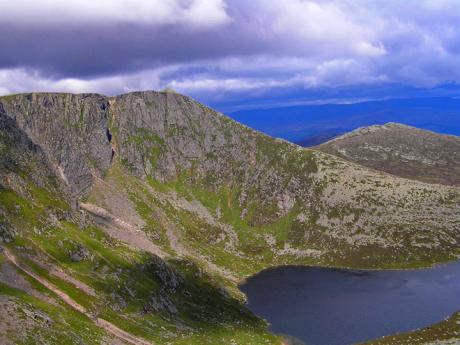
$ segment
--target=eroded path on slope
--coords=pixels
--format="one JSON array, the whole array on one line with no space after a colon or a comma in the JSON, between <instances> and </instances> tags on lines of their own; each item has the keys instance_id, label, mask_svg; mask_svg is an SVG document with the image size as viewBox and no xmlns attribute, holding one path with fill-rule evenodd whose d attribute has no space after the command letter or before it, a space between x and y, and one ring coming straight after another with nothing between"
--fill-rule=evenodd
<instances>
[{"instance_id":1,"label":"eroded path on slope","mask_svg":"<svg viewBox=\"0 0 460 345\"><path fill-rule=\"evenodd\" d=\"M152 343L124 331L108 321L101 318L94 318L86 308L75 301L68 295L45 279L36 274L19 262L15 255L7 248L3 248L3 253L6 259L12 263L16 267L57 295L60 299L73 308L89 318L94 320L95 324L110 334L120 339L129 344L136 345L152 345Z\"/></svg>"},{"instance_id":2,"label":"eroded path on slope","mask_svg":"<svg viewBox=\"0 0 460 345\"><path fill-rule=\"evenodd\" d=\"M163 259L169 255L163 251L163 250L149 239L144 232L127 222L113 215L105 209L90 203L80 203L79 206L84 210L88 212L94 216L96 221L101 224L103 229L111 236L134 248L143 250L153 254Z\"/></svg>"}]
</instances>

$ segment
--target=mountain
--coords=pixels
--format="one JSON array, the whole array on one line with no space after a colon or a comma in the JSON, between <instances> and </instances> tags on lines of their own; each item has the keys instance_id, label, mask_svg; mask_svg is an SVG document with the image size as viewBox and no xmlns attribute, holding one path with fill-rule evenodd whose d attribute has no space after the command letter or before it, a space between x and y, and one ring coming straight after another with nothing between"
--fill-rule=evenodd
<instances>
[{"instance_id":1,"label":"mountain","mask_svg":"<svg viewBox=\"0 0 460 345\"><path fill-rule=\"evenodd\" d=\"M0 281L0 302L2 306L0 342L4 344L34 342L62 343L199 344L280 344L280 339L267 331L267 324L247 310L237 284L250 275L272 266L293 264L364 268L419 267L456 258L459 252L459 233L460 189L454 186L429 184L380 172L315 149L307 149L257 132L189 98L173 92L133 92L114 97L92 94L65 94L39 93L0 97L0 235L2 242Z\"/></svg>"},{"instance_id":2,"label":"mountain","mask_svg":"<svg viewBox=\"0 0 460 345\"><path fill-rule=\"evenodd\" d=\"M426 182L460 186L460 137L439 134L396 123L387 123L387 124L360 128L356 130L336 138L318 146L321 151L332 154L347 160L378 170L384 171L394 175Z\"/></svg>"}]
</instances>

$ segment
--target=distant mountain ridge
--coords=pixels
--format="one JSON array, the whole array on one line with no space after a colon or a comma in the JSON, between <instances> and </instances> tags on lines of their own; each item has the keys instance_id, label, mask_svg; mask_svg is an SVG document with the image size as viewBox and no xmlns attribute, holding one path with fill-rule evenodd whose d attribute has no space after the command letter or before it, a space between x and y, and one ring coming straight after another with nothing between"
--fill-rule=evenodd
<instances>
[{"instance_id":1,"label":"distant mountain ridge","mask_svg":"<svg viewBox=\"0 0 460 345\"><path fill-rule=\"evenodd\" d=\"M339 133L345 133L359 127L368 126L390 122L402 123L424 129L447 134L460 135L460 98L444 97L432 98L415 98L366 101L357 103L343 104L302 105L261 109L242 110L230 113L231 117L240 122L275 137L280 137L292 142L301 143L306 140L332 132Z\"/></svg>"},{"instance_id":2,"label":"distant mountain ridge","mask_svg":"<svg viewBox=\"0 0 460 345\"><path fill-rule=\"evenodd\" d=\"M314 134L303 139L302 140L294 141L294 143L300 146L305 147L313 147L319 145L337 137L343 134L344 134L344 132L340 130L325 130L323 131L318 131L318 133Z\"/></svg>"}]
</instances>

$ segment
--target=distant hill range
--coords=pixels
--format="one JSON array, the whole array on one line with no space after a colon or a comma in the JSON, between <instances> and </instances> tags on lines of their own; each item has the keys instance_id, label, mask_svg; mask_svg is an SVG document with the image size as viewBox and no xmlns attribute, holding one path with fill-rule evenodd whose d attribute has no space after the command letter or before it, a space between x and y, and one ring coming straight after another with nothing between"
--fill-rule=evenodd
<instances>
[{"instance_id":1,"label":"distant hill range","mask_svg":"<svg viewBox=\"0 0 460 345\"><path fill-rule=\"evenodd\" d=\"M340 130L325 130L323 131L312 135L300 140L293 142L296 144L303 147L313 147L322 144L339 136L346 133Z\"/></svg>"},{"instance_id":2,"label":"distant hill range","mask_svg":"<svg viewBox=\"0 0 460 345\"><path fill-rule=\"evenodd\" d=\"M402 123L419 128L447 134L460 135L460 99L456 98L439 97L432 98L393 99L346 104L301 105L263 109L242 110L228 113L231 117L242 123L275 137L279 137L296 143L302 146L312 146L320 144L337 136L361 127L392 122Z\"/></svg>"}]
</instances>

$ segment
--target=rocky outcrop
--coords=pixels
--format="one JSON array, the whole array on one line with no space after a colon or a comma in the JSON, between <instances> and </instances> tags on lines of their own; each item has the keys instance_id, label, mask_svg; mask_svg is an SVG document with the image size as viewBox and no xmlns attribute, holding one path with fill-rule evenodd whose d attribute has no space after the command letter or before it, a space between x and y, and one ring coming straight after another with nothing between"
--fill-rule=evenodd
<instances>
[{"instance_id":1,"label":"rocky outcrop","mask_svg":"<svg viewBox=\"0 0 460 345\"><path fill-rule=\"evenodd\" d=\"M50 162L55 173L66 185L73 196L79 197L88 193L92 184L93 176L101 175L109 168L112 157L112 151L107 130L107 115L108 99L103 96L91 94L84 94L80 95L66 94L40 93L42 94L30 94L2 97L0 101L0 112L12 119L20 130L25 132L33 143L41 148Z\"/></svg>"},{"instance_id":2,"label":"rocky outcrop","mask_svg":"<svg viewBox=\"0 0 460 345\"><path fill-rule=\"evenodd\" d=\"M163 181L169 180L178 176L181 172L190 171L196 180L207 177L212 181L212 177L219 182L241 176L245 171L252 169L255 164L256 146L256 137L255 132L247 130L220 114L187 97L175 93L137 92L119 96L113 99L111 108L114 128L118 151L127 166L136 174L141 176L150 175Z\"/></svg>"},{"instance_id":3,"label":"rocky outcrop","mask_svg":"<svg viewBox=\"0 0 460 345\"><path fill-rule=\"evenodd\" d=\"M0 243L7 243L12 242L16 234L16 231L10 223L1 217L0 218Z\"/></svg>"},{"instance_id":4,"label":"rocky outcrop","mask_svg":"<svg viewBox=\"0 0 460 345\"><path fill-rule=\"evenodd\" d=\"M92 256L90 251L85 246L81 245L77 245L74 251L70 253L70 260L74 262L79 262L90 259Z\"/></svg>"},{"instance_id":5,"label":"rocky outcrop","mask_svg":"<svg viewBox=\"0 0 460 345\"><path fill-rule=\"evenodd\" d=\"M58 194L65 187L55 177L51 164L42 148L34 143L33 143L28 134L18 127L17 122L5 114L0 106L0 191L4 188L9 188L20 192L24 192L28 183L31 183L38 187L45 188L50 191Z\"/></svg>"}]
</instances>

